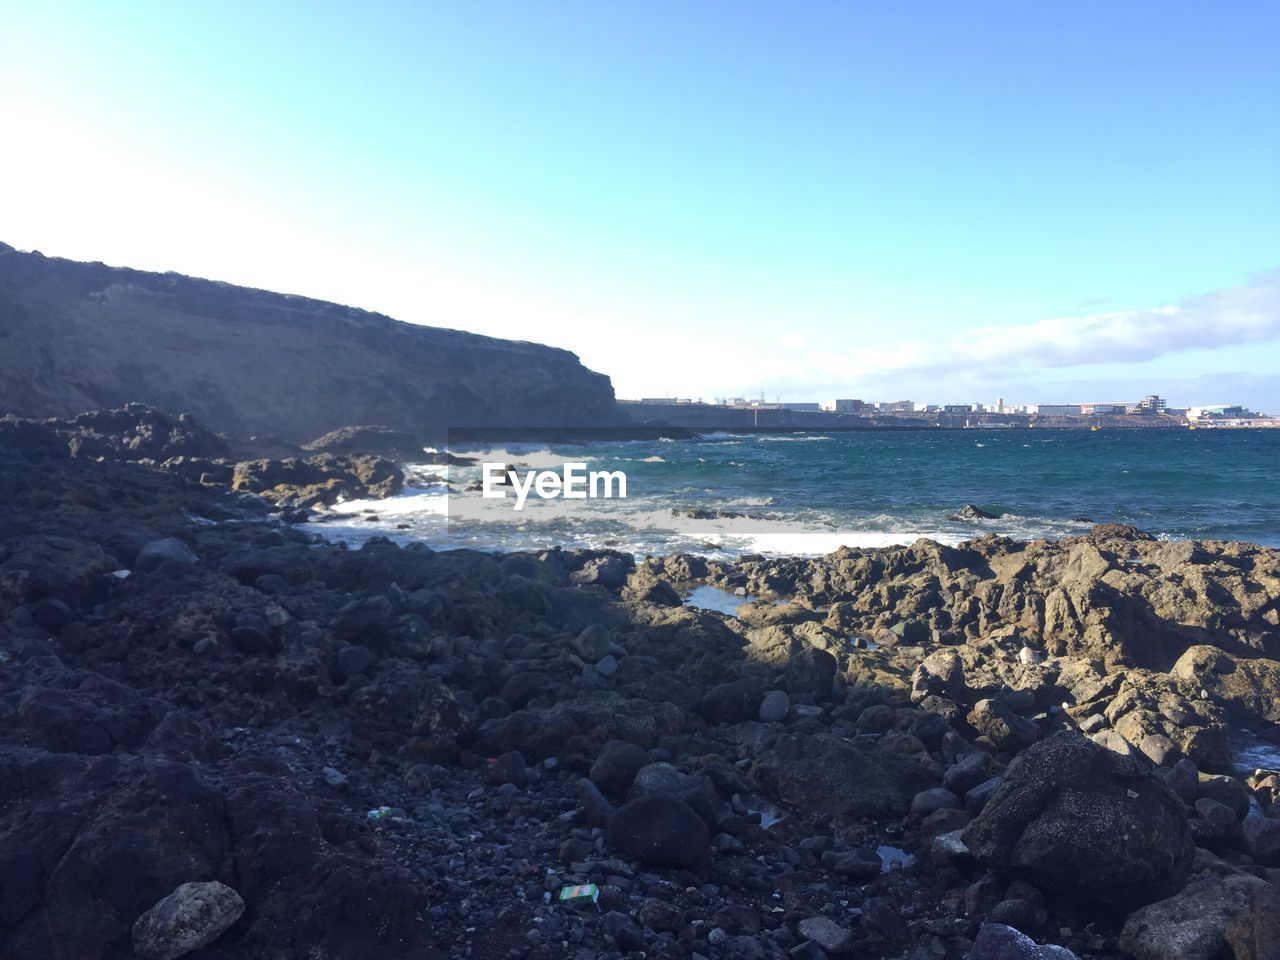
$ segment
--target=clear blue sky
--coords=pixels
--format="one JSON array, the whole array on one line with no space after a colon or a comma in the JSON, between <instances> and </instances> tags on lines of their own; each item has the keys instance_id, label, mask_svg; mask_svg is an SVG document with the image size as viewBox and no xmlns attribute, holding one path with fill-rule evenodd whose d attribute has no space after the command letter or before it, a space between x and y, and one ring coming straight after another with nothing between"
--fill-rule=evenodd
<instances>
[{"instance_id":1,"label":"clear blue sky","mask_svg":"<svg viewBox=\"0 0 1280 960\"><path fill-rule=\"evenodd\" d=\"M7 143L0 153L0 240L44 253L202 275L349 302L410 320L561 344L613 377L621 396L751 394L964 400L1118 400L1157 389L1180 403L1246 401L1280 410L1280 8L1276 3L448 3L424 4L8 4L0 42L0 99Z\"/></svg>"}]
</instances>

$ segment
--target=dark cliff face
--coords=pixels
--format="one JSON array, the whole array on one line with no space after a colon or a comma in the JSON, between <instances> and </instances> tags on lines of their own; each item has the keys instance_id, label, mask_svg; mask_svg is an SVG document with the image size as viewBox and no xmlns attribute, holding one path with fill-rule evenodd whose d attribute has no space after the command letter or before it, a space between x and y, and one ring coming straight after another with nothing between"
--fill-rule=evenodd
<instances>
[{"instance_id":1,"label":"dark cliff face","mask_svg":"<svg viewBox=\"0 0 1280 960\"><path fill-rule=\"evenodd\" d=\"M347 424L374 422L432 438L460 426L567 426L618 423L610 378L586 369L571 352L540 345L404 323L385 316L304 297L283 295L169 273L160 274L46 257L0 245L0 411L27 416L68 416L88 409L141 401L162 409L191 412L203 425L235 436L268 435L300 443Z\"/></svg>"}]
</instances>

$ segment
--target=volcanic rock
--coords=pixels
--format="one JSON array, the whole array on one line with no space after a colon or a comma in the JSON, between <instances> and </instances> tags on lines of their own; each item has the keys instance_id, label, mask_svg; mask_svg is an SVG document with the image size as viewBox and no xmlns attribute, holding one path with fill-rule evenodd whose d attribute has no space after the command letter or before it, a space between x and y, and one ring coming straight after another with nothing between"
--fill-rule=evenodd
<instances>
[{"instance_id":1,"label":"volcanic rock","mask_svg":"<svg viewBox=\"0 0 1280 960\"><path fill-rule=\"evenodd\" d=\"M139 960L173 960L210 944L239 919L245 908L244 902L233 889L217 881L184 883L137 919L132 934L134 949Z\"/></svg>"},{"instance_id":2,"label":"volcanic rock","mask_svg":"<svg viewBox=\"0 0 1280 960\"><path fill-rule=\"evenodd\" d=\"M710 839L710 832L705 822L684 802L670 795L658 793L640 797L625 804L614 813L605 834L606 843L612 848L649 866L692 867L706 857Z\"/></svg>"},{"instance_id":3,"label":"volcanic rock","mask_svg":"<svg viewBox=\"0 0 1280 960\"><path fill-rule=\"evenodd\" d=\"M1227 930L1248 910L1255 891L1266 889L1266 882L1254 877L1238 875L1222 878L1210 878L1194 881L1173 897L1149 905L1128 916L1120 937L1120 946L1125 955L1136 960L1215 960L1228 951Z\"/></svg>"},{"instance_id":4,"label":"volcanic rock","mask_svg":"<svg viewBox=\"0 0 1280 960\"><path fill-rule=\"evenodd\" d=\"M964 842L977 859L1005 873L1027 879L1045 889L1103 903L1140 905L1177 892L1186 880L1195 851L1181 800L1140 761L1120 757L1067 730L1026 749L1013 761L982 812L964 832Z\"/></svg>"}]
</instances>

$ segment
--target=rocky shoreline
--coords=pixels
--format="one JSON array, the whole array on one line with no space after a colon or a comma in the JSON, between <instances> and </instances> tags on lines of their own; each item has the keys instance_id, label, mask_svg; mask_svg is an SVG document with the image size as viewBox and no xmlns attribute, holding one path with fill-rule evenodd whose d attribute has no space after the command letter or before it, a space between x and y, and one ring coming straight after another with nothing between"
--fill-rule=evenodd
<instances>
[{"instance_id":1,"label":"rocky shoreline","mask_svg":"<svg viewBox=\"0 0 1280 960\"><path fill-rule=\"evenodd\" d=\"M1024 543L984 536L963 545L844 550L820 559L634 557L612 551L439 552L373 538L358 550L327 542L297 521L334 489L394 492L396 437L342 434L326 449L278 451L255 462L186 420L134 407L63 421L0 421L0 957L69 958L592 958L596 957L1259 958L1278 956L1280 781L1272 771L1235 772L1231 736L1242 729L1274 742L1280 714L1280 552L1234 542L1160 543L1130 528L1101 525L1082 538ZM738 595L736 616L687 606L681 597L701 585Z\"/></svg>"}]
</instances>

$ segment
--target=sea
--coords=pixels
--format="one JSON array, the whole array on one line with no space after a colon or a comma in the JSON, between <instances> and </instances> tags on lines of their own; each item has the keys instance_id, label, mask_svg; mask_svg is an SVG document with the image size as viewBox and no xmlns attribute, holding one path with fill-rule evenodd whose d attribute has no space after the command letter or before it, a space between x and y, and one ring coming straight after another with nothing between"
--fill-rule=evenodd
<instances>
[{"instance_id":1,"label":"sea","mask_svg":"<svg viewBox=\"0 0 1280 960\"><path fill-rule=\"evenodd\" d=\"M755 434L715 432L684 439L597 440L575 443L506 443L450 451L476 460L464 466L410 465L405 493L389 500L343 502L321 524L330 538L360 541L374 535L441 548L520 549L611 547L643 556L692 551L709 556L826 554L839 547L908 544L922 537L952 545L988 533L1021 539L1058 538L1086 533L1094 523L1128 523L1162 539L1233 539L1280 547L1280 430L1074 430L1008 429ZM484 498L477 490L484 461L516 468L516 472L556 470L573 461L592 471L625 473L627 495L572 500L531 497L516 511L514 497ZM964 506L973 505L991 518L964 517Z\"/></svg>"}]
</instances>

